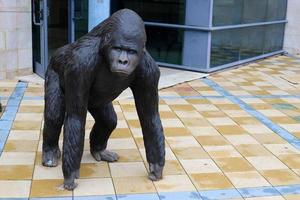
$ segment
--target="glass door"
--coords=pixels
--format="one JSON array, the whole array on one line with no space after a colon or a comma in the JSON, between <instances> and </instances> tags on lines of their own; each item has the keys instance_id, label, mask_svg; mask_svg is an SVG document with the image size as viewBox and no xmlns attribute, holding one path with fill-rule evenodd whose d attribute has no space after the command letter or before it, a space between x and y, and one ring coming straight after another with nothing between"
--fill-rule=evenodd
<instances>
[{"instance_id":1,"label":"glass door","mask_svg":"<svg viewBox=\"0 0 300 200\"><path fill-rule=\"evenodd\" d=\"M73 42L88 32L88 0L32 0L32 7L33 15L32 19L33 23L33 48L34 70L39 76L44 77L50 59L54 52L59 48L69 43Z\"/></svg>"},{"instance_id":2,"label":"glass door","mask_svg":"<svg viewBox=\"0 0 300 200\"><path fill-rule=\"evenodd\" d=\"M69 43L69 35L68 31L69 17L69 13L68 0L47 0L47 7L48 11L47 22L48 22L47 27L48 40L47 47L48 54L47 59L48 63L55 50Z\"/></svg>"},{"instance_id":3,"label":"glass door","mask_svg":"<svg viewBox=\"0 0 300 200\"><path fill-rule=\"evenodd\" d=\"M44 8L46 8L46 0L32 0L32 21L33 27L32 25L33 39L33 56L34 72L38 74L39 76L44 77L45 67L45 58L46 54L45 50L46 40L47 38L45 34L46 34L47 19L47 15Z\"/></svg>"}]
</instances>

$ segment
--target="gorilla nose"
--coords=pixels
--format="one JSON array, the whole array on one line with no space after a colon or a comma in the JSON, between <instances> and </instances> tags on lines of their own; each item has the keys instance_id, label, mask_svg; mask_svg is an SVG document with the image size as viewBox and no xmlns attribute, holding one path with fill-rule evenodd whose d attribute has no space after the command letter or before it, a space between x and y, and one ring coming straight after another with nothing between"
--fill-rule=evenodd
<instances>
[{"instance_id":1,"label":"gorilla nose","mask_svg":"<svg viewBox=\"0 0 300 200\"><path fill-rule=\"evenodd\" d=\"M127 65L128 64L128 60L123 60L119 59L118 63L122 65Z\"/></svg>"}]
</instances>

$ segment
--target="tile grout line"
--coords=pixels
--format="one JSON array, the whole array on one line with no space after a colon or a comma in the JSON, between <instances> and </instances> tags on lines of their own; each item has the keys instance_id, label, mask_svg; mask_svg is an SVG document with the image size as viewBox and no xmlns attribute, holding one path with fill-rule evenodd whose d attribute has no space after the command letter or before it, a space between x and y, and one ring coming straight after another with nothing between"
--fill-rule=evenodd
<instances>
[{"instance_id":1,"label":"tile grout line","mask_svg":"<svg viewBox=\"0 0 300 200\"><path fill-rule=\"evenodd\" d=\"M18 82L15 87L14 91L13 92L10 96L7 103L4 111L0 119L0 124L2 124L2 126L0 129L1 134L3 133L4 135L0 135L0 145L0 156L1 156L5 146L8 137L14 121L18 112L18 110L28 84L23 82ZM1 128L4 127L4 129Z\"/></svg>"},{"instance_id":2,"label":"tile grout line","mask_svg":"<svg viewBox=\"0 0 300 200\"><path fill-rule=\"evenodd\" d=\"M264 115L254 109L249 105L237 97L231 94L225 90L215 82L209 79L203 79L203 82L213 88L218 92L223 95L231 101L236 104L242 109L265 125L275 133L281 137L297 149L300 150L300 140L280 126L274 123L270 120Z\"/></svg>"}]
</instances>

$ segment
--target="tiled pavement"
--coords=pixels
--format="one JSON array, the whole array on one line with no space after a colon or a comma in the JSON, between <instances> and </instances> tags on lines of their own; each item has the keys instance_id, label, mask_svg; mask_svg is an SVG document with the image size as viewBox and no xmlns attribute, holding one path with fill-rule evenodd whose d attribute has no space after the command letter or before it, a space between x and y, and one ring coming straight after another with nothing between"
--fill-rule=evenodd
<instances>
[{"instance_id":1,"label":"tiled pavement","mask_svg":"<svg viewBox=\"0 0 300 200\"><path fill-rule=\"evenodd\" d=\"M300 86L286 81L281 77L300 73L300 59L278 56L239 68L214 74L205 79L200 79L160 91L160 112L166 136L166 165L164 173L164 179L158 182L152 182L147 179L147 167L139 122L136 113L133 98L113 103L118 115L118 126L110 138L108 148L120 154L120 159L117 163L95 162L89 153L88 134L93 124L92 116L87 117L85 152L83 156L78 188L71 192L59 189L62 182L61 164L55 168L46 168L41 165L41 132L43 121L43 87L35 85L10 81L0 81L1 101L6 109L0 120L0 175L0 198L25 198L88 199L115 199L126 200L130 199L145 200L151 199L172 200L198 199L273 200L300 200Z\"/></svg>"}]
</instances>

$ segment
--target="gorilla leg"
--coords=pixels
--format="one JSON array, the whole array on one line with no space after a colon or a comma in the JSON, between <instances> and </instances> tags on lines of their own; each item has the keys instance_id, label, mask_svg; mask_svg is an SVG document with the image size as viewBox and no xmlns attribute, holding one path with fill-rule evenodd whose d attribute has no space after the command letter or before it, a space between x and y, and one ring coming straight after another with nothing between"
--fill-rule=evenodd
<instances>
[{"instance_id":1,"label":"gorilla leg","mask_svg":"<svg viewBox=\"0 0 300 200\"><path fill-rule=\"evenodd\" d=\"M95 119L95 123L90 134L90 150L93 157L98 161L103 160L101 161L105 161L112 162L118 160L118 156L116 153L106 150L107 144L107 142L113 130L116 128L117 124L117 116L114 110L112 103L110 103L106 105L107 106L96 108L89 108L89 111L94 118Z\"/></svg>"},{"instance_id":2,"label":"gorilla leg","mask_svg":"<svg viewBox=\"0 0 300 200\"><path fill-rule=\"evenodd\" d=\"M45 84L45 101L44 124L43 134L42 159L42 165L49 167L54 167L58 165L58 160L61 155L58 144L60 132L61 132L61 128L63 124L65 113L65 109L64 96L60 87L58 74L53 71L49 66L46 77Z\"/></svg>"}]
</instances>

